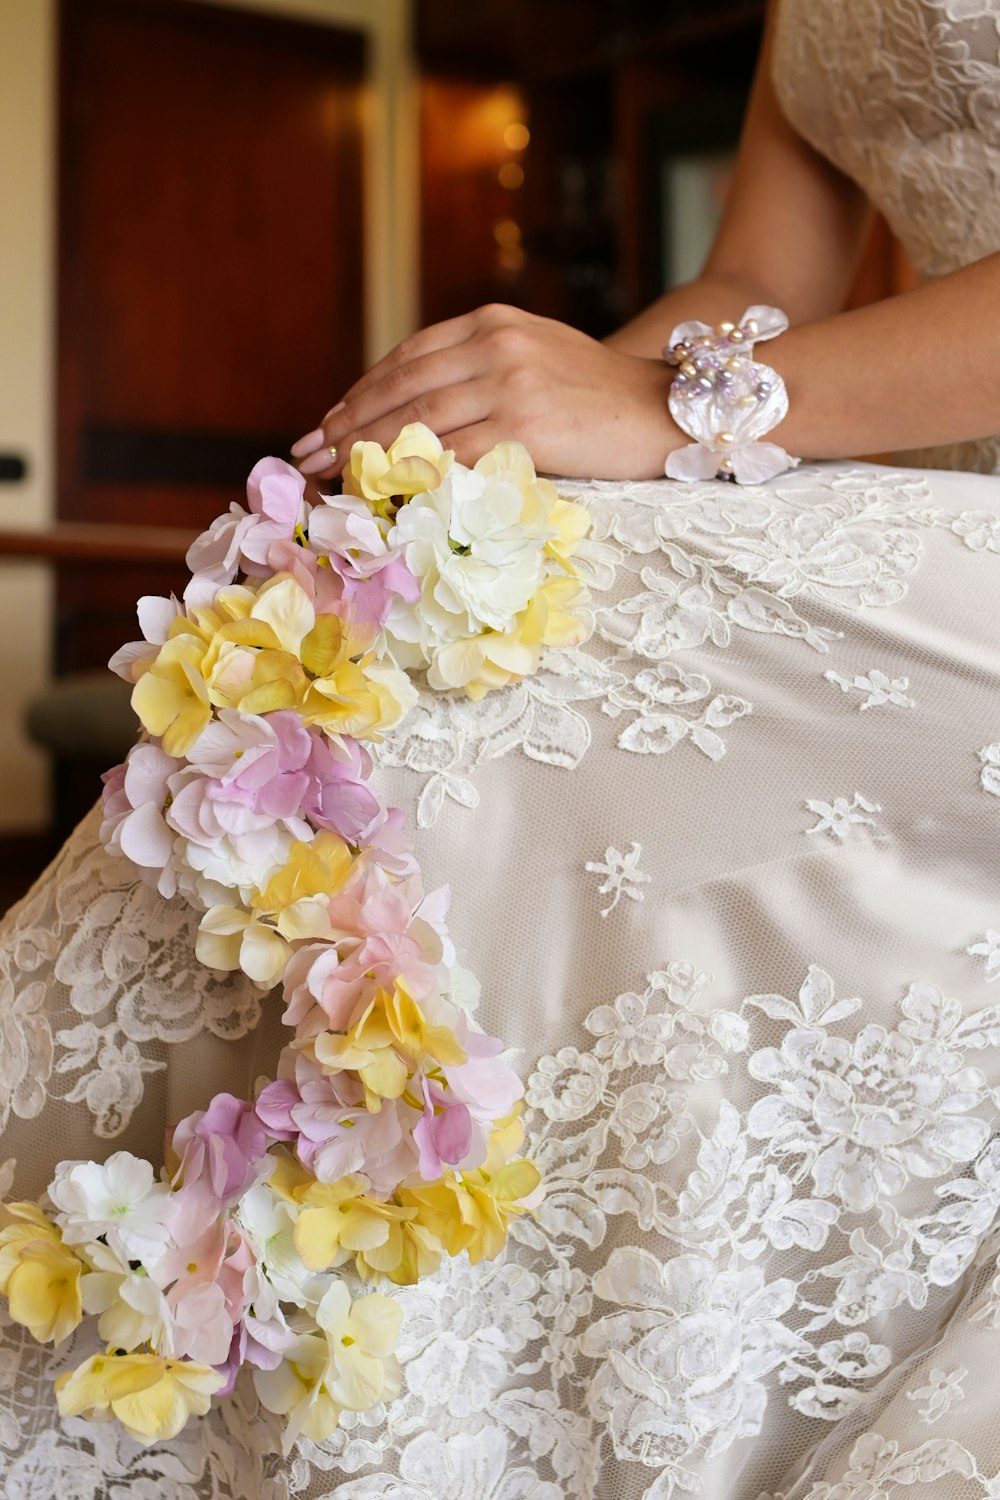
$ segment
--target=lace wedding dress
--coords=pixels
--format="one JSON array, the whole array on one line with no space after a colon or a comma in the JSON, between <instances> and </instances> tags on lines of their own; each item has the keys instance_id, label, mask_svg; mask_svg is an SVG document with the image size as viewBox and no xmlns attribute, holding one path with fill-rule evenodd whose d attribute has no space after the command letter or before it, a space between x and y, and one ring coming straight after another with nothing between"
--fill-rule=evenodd
<instances>
[{"instance_id":1,"label":"lace wedding dress","mask_svg":"<svg viewBox=\"0 0 1000 1500\"><path fill-rule=\"evenodd\" d=\"M549 652L539 676L473 703L426 693L380 756L384 793L406 810L428 886L452 885L451 929L462 959L483 978L482 1024L512 1042L527 1089L528 1136L548 1189L537 1215L517 1220L505 1256L474 1268L460 1259L402 1292L404 1393L288 1459L249 1382L174 1441L143 1450L113 1426L56 1418L50 1380L87 1352L81 1335L53 1354L7 1325L0 1348L0 1491L11 1500L644 1500L696 1493L710 1500L873 1500L918 1492L935 1500L1000 1497L1000 1433L992 1385L1000 1350L1000 633L1000 491L983 475L814 464L761 488L667 483L563 485L590 506L594 529L580 553L592 594L595 633L583 649ZM224 1086L241 1095L274 1066L282 1032L278 1002L194 962L194 914L159 899L98 847L94 814L0 930L0 1186L5 1197L37 1194L59 1159L127 1148L156 1157L164 1128ZM942 148L941 193L950 172L942 117L1000 72L994 9L980 1L789 0L778 52L788 101L871 131L870 108ZM916 68L925 41L948 63L938 110ZM820 87L817 39L849 9L854 17ZM878 99L858 60L865 30L887 50ZM869 189L895 175L884 127ZM951 180L953 199L982 209L987 187ZM986 182L993 144L980 137Z\"/></svg>"}]
</instances>

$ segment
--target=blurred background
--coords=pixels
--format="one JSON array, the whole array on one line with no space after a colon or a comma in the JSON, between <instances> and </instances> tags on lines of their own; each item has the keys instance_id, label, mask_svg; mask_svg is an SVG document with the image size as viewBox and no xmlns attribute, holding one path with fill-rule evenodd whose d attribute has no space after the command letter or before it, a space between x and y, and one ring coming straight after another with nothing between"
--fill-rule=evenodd
<instances>
[{"instance_id":1,"label":"blurred background","mask_svg":"<svg viewBox=\"0 0 1000 1500\"><path fill-rule=\"evenodd\" d=\"M123 756L131 733L126 690L102 670L111 650L134 637L136 596L182 588L186 542L242 492L245 474L263 452L285 453L367 366L413 328L492 300L508 301L603 336L670 284L696 274L720 214L760 37L763 0L4 0L0 8L0 178L4 191L0 253L0 525L0 908L15 897L99 792L99 771ZM854 292L858 301L889 294L909 275L883 226L877 225Z\"/></svg>"}]
</instances>

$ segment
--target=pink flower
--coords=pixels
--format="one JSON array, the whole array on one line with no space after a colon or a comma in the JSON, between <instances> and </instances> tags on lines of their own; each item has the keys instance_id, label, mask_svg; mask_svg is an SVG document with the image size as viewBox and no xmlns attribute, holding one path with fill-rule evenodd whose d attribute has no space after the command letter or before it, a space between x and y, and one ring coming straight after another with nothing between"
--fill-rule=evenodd
<instances>
[{"instance_id":1,"label":"pink flower","mask_svg":"<svg viewBox=\"0 0 1000 1500\"><path fill-rule=\"evenodd\" d=\"M193 1112L175 1127L172 1138L173 1150L181 1160L173 1181L183 1182L185 1189L200 1181L206 1185L220 1204L233 1204L255 1182L260 1180L262 1169L267 1163L267 1135L251 1104L224 1092L214 1097L206 1110Z\"/></svg>"},{"instance_id":2,"label":"pink flower","mask_svg":"<svg viewBox=\"0 0 1000 1500\"><path fill-rule=\"evenodd\" d=\"M299 1161L322 1182L334 1182L351 1173L364 1172L377 1196L388 1196L415 1168L417 1155L412 1132L421 1115L402 1100L384 1100L379 1112L369 1112L363 1104L363 1091L356 1078L346 1073L325 1074L319 1064L300 1051L286 1047L280 1071L294 1066L295 1078L283 1078L263 1088L257 1102L257 1113L273 1137L293 1141Z\"/></svg>"},{"instance_id":3,"label":"pink flower","mask_svg":"<svg viewBox=\"0 0 1000 1500\"><path fill-rule=\"evenodd\" d=\"M305 482L299 471L277 457L265 457L255 465L247 481L249 513L234 502L227 514L216 519L208 530L200 535L189 549L185 559L193 575L183 595L188 607L210 603L218 589L233 582L241 566L250 575L267 576L273 571L268 563L268 550L273 543L292 539L297 526L305 526L309 509L304 500Z\"/></svg>"},{"instance_id":4,"label":"pink flower","mask_svg":"<svg viewBox=\"0 0 1000 1500\"><path fill-rule=\"evenodd\" d=\"M371 755L355 740L345 736L337 747L319 731L313 731L308 766L310 782L302 807L303 812L315 826L331 829L352 845L365 844L385 817L385 811L369 783L372 767Z\"/></svg>"},{"instance_id":5,"label":"pink flower","mask_svg":"<svg viewBox=\"0 0 1000 1500\"><path fill-rule=\"evenodd\" d=\"M176 875L171 862L176 837L165 820L164 809L170 798L169 780L183 763L168 755L156 744L143 742L133 747L124 764L104 774L104 818L100 831L101 841L111 854L123 854L143 872L148 871L160 894L169 899L177 889Z\"/></svg>"},{"instance_id":6,"label":"pink flower","mask_svg":"<svg viewBox=\"0 0 1000 1500\"><path fill-rule=\"evenodd\" d=\"M439 932L423 920L410 904L414 893L408 886L394 886L376 865L331 899L328 910L333 936L327 943L306 945L293 955L284 974L285 1023L296 1027L300 1036L327 1029L343 1031L370 1002L378 988L391 989L401 978L418 1001L437 986L436 965L443 955Z\"/></svg>"},{"instance_id":7,"label":"pink flower","mask_svg":"<svg viewBox=\"0 0 1000 1500\"><path fill-rule=\"evenodd\" d=\"M425 1106L423 1114L413 1133L419 1149L419 1172L424 1181L435 1181L441 1177L445 1167L463 1164L469 1153L473 1137L471 1113L466 1105L450 1097L443 1091L423 1077L421 1085ZM485 1145L482 1156L476 1166L485 1158Z\"/></svg>"},{"instance_id":8,"label":"pink flower","mask_svg":"<svg viewBox=\"0 0 1000 1500\"><path fill-rule=\"evenodd\" d=\"M456 1027L456 1035L468 1058L464 1063L444 1065L441 1070L450 1091L457 1099L466 1103L475 1117L485 1123L490 1123L509 1114L523 1094L523 1085L517 1074L501 1057L504 1045L501 1041L474 1028L463 1014Z\"/></svg>"}]
</instances>

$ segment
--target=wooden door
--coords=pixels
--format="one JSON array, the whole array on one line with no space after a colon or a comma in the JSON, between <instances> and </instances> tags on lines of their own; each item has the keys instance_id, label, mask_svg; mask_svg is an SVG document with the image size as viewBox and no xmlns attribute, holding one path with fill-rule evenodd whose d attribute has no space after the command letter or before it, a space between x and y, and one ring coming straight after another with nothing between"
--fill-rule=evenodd
<instances>
[{"instance_id":1,"label":"wooden door","mask_svg":"<svg viewBox=\"0 0 1000 1500\"><path fill-rule=\"evenodd\" d=\"M362 368L361 115L365 61L362 35L181 0L63 0L61 15L58 376L58 514L60 519L190 527L192 534L244 494L245 477L257 458L271 451L286 456L290 441L317 421ZM101 665L119 642L133 637L137 593L182 587L182 568L88 570L84 578L68 564L60 567L57 666L62 670Z\"/></svg>"}]
</instances>

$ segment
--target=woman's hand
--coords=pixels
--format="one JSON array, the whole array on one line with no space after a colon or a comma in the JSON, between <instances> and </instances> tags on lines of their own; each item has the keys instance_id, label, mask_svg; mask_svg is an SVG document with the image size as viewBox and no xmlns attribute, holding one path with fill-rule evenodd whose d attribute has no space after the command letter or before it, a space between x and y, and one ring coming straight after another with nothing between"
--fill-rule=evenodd
<instances>
[{"instance_id":1,"label":"woman's hand","mask_svg":"<svg viewBox=\"0 0 1000 1500\"><path fill-rule=\"evenodd\" d=\"M667 395L673 371L663 361L620 353L563 324L502 305L492 305L430 327L403 341L359 380L316 429L292 445L303 474L326 479L339 473L355 441L367 438L387 448L406 424L419 421L433 430L462 463L470 465L502 439L519 440L527 447L538 470L575 477L616 479L662 476L667 453L687 441L668 415Z\"/></svg>"}]
</instances>

